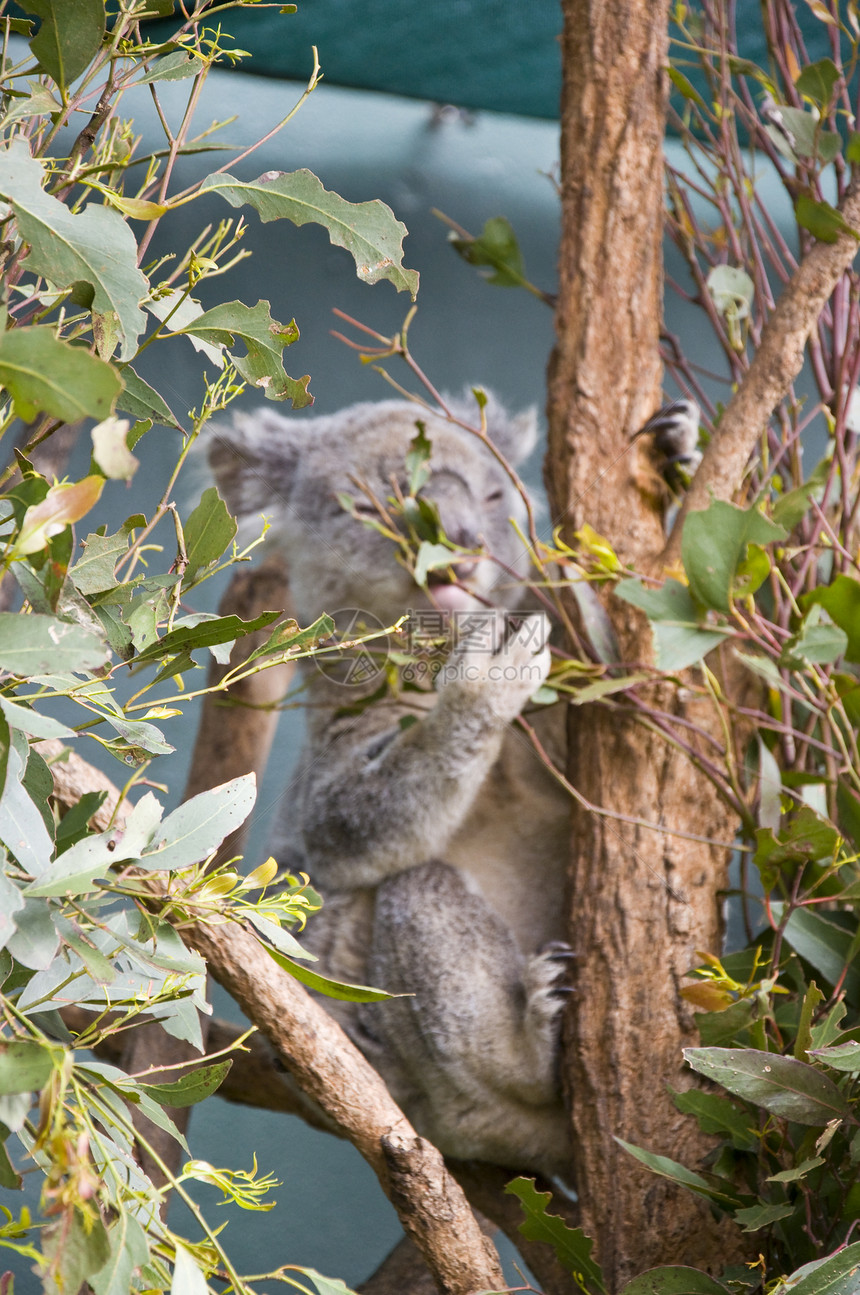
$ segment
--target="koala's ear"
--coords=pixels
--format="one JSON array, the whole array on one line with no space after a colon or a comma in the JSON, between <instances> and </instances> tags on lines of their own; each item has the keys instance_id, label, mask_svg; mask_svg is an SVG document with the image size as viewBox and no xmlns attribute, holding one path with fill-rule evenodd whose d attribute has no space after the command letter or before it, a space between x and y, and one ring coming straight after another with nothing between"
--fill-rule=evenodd
<instances>
[{"instance_id":1,"label":"koala's ear","mask_svg":"<svg viewBox=\"0 0 860 1295\"><path fill-rule=\"evenodd\" d=\"M534 448L537 441L538 429L537 412L534 406L516 415L510 414L492 392L485 390L486 400L485 412L487 429L489 437L505 456L512 466L517 466L527 458ZM475 423L479 415L473 391L467 389L460 398L449 402L454 413L471 423Z\"/></svg>"},{"instance_id":2,"label":"koala's ear","mask_svg":"<svg viewBox=\"0 0 860 1295\"><path fill-rule=\"evenodd\" d=\"M208 460L220 493L232 513L240 519L283 511L287 504L300 454L300 426L264 408L251 414L235 414L232 427L216 427L208 443Z\"/></svg>"},{"instance_id":3,"label":"koala's ear","mask_svg":"<svg viewBox=\"0 0 860 1295\"><path fill-rule=\"evenodd\" d=\"M487 425L489 437L497 446L511 465L516 467L526 460L536 445L538 436L538 420L536 407L532 406L516 415L511 415L496 404L496 409L500 415L498 421L491 417L491 410L488 404L487 413Z\"/></svg>"}]
</instances>

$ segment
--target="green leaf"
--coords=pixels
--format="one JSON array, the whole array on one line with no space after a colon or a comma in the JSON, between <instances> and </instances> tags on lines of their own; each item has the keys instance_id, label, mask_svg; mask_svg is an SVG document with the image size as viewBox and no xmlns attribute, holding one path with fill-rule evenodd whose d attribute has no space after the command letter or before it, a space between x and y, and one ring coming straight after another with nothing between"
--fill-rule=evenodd
<instances>
[{"instance_id":1,"label":"green leaf","mask_svg":"<svg viewBox=\"0 0 860 1295\"><path fill-rule=\"evenodd\" d=\"M16 411L25 421L32 421L37 412L46 412L64 422L71 423L89 417L102 419L110 413L120 393L121 383L112 366L92 355L85 349L60 340L49 325L10 329L0 334L0 384L8 389L15 403Z\"/></svg>"},{"instance_id":2,"label":"green leaf","mask_svg":"<svg viewBox=\"0 0 860 1295\"><path fill-rule=\"evenodd\" d=\"M237 532L237 523L228 510L215 487L209 487L204 492L199 503L185 523L183 529L188 562L183 577L183 587L189 586L200 572L213 565L220 559Z\"/></svg>"},{"instance_id":3,"label":"green leaf","mask_svg":"<svg viewBox=\"0 0 860 1295\"><path fill-rule=\"evenodd\" d=\"M29 707L18 704L6 696L0 696L0 708L10 728L17 729L29 736L39 740L53 738L71 738L75 736L74 731L64 724L50 716L40 714Z\"/></svg>"},{"instance_id":4,"label":"green leaf","mask_svg":"<svg viewBox=\"0 0 860 1295\"><path fill-rule=\"evenodd\" d=\"M832 824L818 816L809 806L803 805L793 815L785 827L781 828L778 839L770 828L760 828L755 831L757 846L754 860L762 875L763 880L769 889L775 884L776 870L786 868L791 870L797 865L815 861L832 861L838 848L840 837L838 830Z\"/></svg>"},{"instance_id":5,"label":"green leaf","mask_svg":"<svg viewBox=\"0 0 860 1295\"><path fill-rule=\"evenodd\" d=\"M336 999L351 1002L373 1002L384 1001L397 996L366 986L332 980L297 963L266 944L260 944L276 964L306 987Z\"/></svg>"},{"instance_id":6,"label":"green leaf","mask_svg":"<svg viewBox=\"0 0 860 1295\"><path fill-rule=\"evenodd\" d=\"M792 912L785 927L785 938L795 952L819 972L829 985L843 984L848 1001L855 1007L860 1006L860 972L853 963L852 950L852 932L823 914L808 907L799 907ZM782 905L773 901L772 911L777 922L781 921Z\"/></svg>"},{"instance_id":7,"label":"green leaf","mask_svg":"<svg viewBox=\"0 0 860 1295\"><path fill-rule=\"evenodd\" d=\"M180 1108L193 1105L208 1097L218 1089L232 1066L232 1061L228 1059L213 1065L200 1067L176 1081L163 1084L139 1083L138 1087L162 1106Z\"/></svg>"},{"instance_id":8,"label":"green leaf","mask_svg":"<svg viewBox=\"0 0 860 1295\"><path fill-rule=\"evenodd\" d=\"M23 1177L14 1169L5 1146L0 1146L0 1188L8 1190L20 1190L23 1184Z\"/></svg>"},{"instance_id":9,"label":"green leaf","mask_svg":"<svg viewBox=\"0 0 860 1295\"><path fill-rule=\"evenodd\" d=\"M849 234L860 240L860 233L848 225L841 213L826 201L813 199L809 193L802 191L795 203L795 215L798 225L812 233L820 242L835 243L842 234Z\"/></svg>"},{"instance_id":10,"label":"green leaf","mask_svg":"<svg viewBox=\"0 0 860 1295\"><path fill-rule=\"evenodd\" d=\"M845 1099L832 1081L815 1068L791 1057L749 1049L686 1048L683 1055L693 1069L720 1084L730 1092L793 1122L814 1126L823 1126L832 1119L850 1117L851 1111Z\"/></svg>"},{"instance_id":11,"label":"green leaf","mask_svg":"<svg viewBox=\"0 0 860 1295\"><path fill-rule=\"evenodd\" d=\"M145 382L130 366L126 365L120 371L124 387L117 399L117 408L139 419L150 419L162 425L181 431L181 425L161 395Z\"/></svg>"},{"instance_id":12,"label":"green leaf","mask_svg":"<svg viewBox=\"0 0 860 1295\"><path fill-rule=\"evenodd\" d=\"M695 1116L703 1132L730 1138L733 1146L742 1150L749 1150L756 1146L758 1141L756 1130L752 1126L749 1114L737 1107L726 1098L717 1094L704 1092L697 1088L681 1092L672 1092L673 1101L679 1111Z\"/></svg>"},{"instance_id":13,"label":"green leaf","mask_svg":"<svg viewBox=\"0 0 860 1295\"><path fill-rule=\"evenodd\" d=\"M809 1053L833 1069L850 1073L860 1073L860 1042L852 1039L846 1042L825 1048L810 1048Z\"/></svg>"},{"instance_id":14,"label":"green leaf","mask_svg":"<svg viewBox=\"0 0 860 1295\"><path fill-rule=\"evenodd\" d=\"M84 1219L80 1210L73 1209L41 1231L41 1244L44 1257L51 1269L51 1285L42 1288L64 1293L79 1290L84 1283L107 1263L110 1255L110 1243L106 1227L99 1213Z\"/></svg>"},{"instance_id":15,"label":"green leaf","mask_svg":"<svg viewBox=\"0 0 860 1295\"><path fill-rule=\"evenodd\" d=\"M669 66L668 73L673 84L683 97L695 103L703 111L707 111L705 102L690 80L676 67Z\"/></svg>"},{"instance_id":16,"label":"green leaf","mask_svg":"<svg viewBox=\"0 0 860 1295\"><path fill-rule=\"evenodd\" d=\"M860 1273L860 1242L851 1245L826 1259L805 1265L786 1279L786 1295L818 1295L856 1295ZM801 1273L805 1274L797 1281L793 1280Z\"/></svg>"},{"instance_id":17,"label":"green leaf","mask_svg":"<svg viewBox=\"0 0 860 1295\"><path fill-rule=\"evenodd\" d=\"M289 620L281 624L277 625L267 641L247 657L249 662L268 654L291 651L295 653L312 647L328 639L333 635L335 628L334 622L328 615L324 614L308 627L301 629L294 620Z\"/></svg>"},{"instance_id":18,"label":"green leaf","mask_svg":"<svg viewBox=\"0 0 860 1295\"><path fill-rule=\"evenodd\" d=\"M656 663L659 669L669 672L681 671L703 659L710 651L724 641L730 631L711 626L706 628L700 625L701 616L687 587L674 579L668 578L660 588L648 588L638 579L621 580L614 590L618 597L644 611L651 621L654 635Z\"/></svg>"},{"instance_id":19,"label":"green leaf","mask_svg":"<svg viewBox=\"0 0 860 1295\"><path fill-rule=\"evenodd\" d=\"M43 275L57 288L69 288L84 283L92 290L84 295L75 290L75 298L102 314L112 310L116 313L122 339L120 359L130 359L136 348L136 342L147 321L138 303L148 290L146 279L137 267L137 244L129 227L118 213L103 205L90 204L78 215L41 188L46 175L40 163L31 157L24 139L17 137L0 154L0 194L11 203L21 236L31 247L26 261L29 271Z\"/></svg>"},{"instance_id":20,"label":"green leaf","mask_svg":"<svg viewBox=\"0 0 860 1295\"><path fill-rule=\"evenodd\" d=\"M98 1273L90 1276L89 1283L95 1295L127 1295L134 1289L133 1272L149 1258L149 1247L146 1233L137 1218L126 1210L121 1210L109 1230L110 1254L108 1261Z\"/></svg>"},{"instance_id":21,"label":"green leaf","mask_svg":"<svg viewBox=\"0 0 860 1295\"><path fill-rule=\"evenodd\" d=\"M203 67L202 61L184 50L176 50L155 61L149 71L134 84L143 85L163 80L174 81L183 80L199 72Z\"/></svg>"},{"instance_id":22,"label":"green leaf","mask_svg":"<svg viewBox=\"0 0 860 1295\"><path fill-rule=\"evenodd\" d=\"M813 623L811 617L807 617L802 624L800 630L784 643L779 659L780 665L795 669L801 669L810 664L830 664L846 653L849 638L843 629L835 625L826 623Z\"/></svg>"},{"instance_id":23,"label":"green leaf","mask_svg":"<svg viewBox=\"0 0 860 1295\"><path fill-rule=\"evenodd\" d=\"M650 1270L637 1276L622 1289L619 1295L727 1295L727 1288L712 1277L699 1270L682 1266L670 1266Z\"/></svg>"},{"instance_id":24,"label":"green leaf","mask_svg":"<svg viewBox=\"0 0 860 1295\"><path fill-rule=\"evenodd\" d=\"M138 655L137 662L142 663L161 658L166 655L226 643L268 626L280 617L281 611L274 610L263 613L249 622L233 615L202 620L193 625L181 625L166 634Z\"/></svg>"},{"instance_id":25,"label":"green leaf","mask_svg":"<svg viewBox=\"0 0 860 1295\"><path fill-rule=\"evenodd\" d=\"M505 217L495 217L487 220L480 235L476 238L462 238L452 233L447 236L449 242L469 264L478 267L488 267L493 271L487 275L487 281L498 286L513 287L521 286L526 282L523 258L514 230Z\"/></svg>"},{"instance_id":26,"label":"green leaf","mask_svg":"<svg viewBox=\"0 0 860 1295\"><path fill-rule=\"evenodd\" d=\"M686 519L682 535L682 561L688 577L692 594L704 606L728 613L730 609L736 574L745 558L748 544L765 544L785 539L787 532L764 516L756 506L745 510L723 501L713 500L706 510L690 513Z\"/></svg>"},{"instance_id":27,"label":"green leaf","mask_svg":"<svg viewBox=\"0 0 860 1295\"><path fill-rule=\"evenodd\" d=\"M32 1040L22 1039L16 1040L0 1039L0 1095L34 1091L42 1088L46 1084L54 1069L55 1061L51 1048Z\"/></svg>"},{"instance_id":28,"label":"green leaf","mask_svg":"<svg viewBox=\"0 0 860 1295\"><path fill-rule=\"evenodd\" d=\"M419 547L415 563L414 578L417 584L422 587L426 586L429 571L450 567L457 559L457 555L447 545L422 541Z\"/></svg>"},{"instance_id":29,"label":"green leaf","mask_svg":"<svg viewBox=\"0 0 860 1295\"><path fill-rule=\"evenodd\" d=\"M148 846L139 857L139 866L147 870L180 869L201 861L217 850L223 840L243 822L253 807L256 797L256 782L253 774L248 774L192 797L167 817L156 834L156 843Z\"/></svg>"},{"instance_id":30,"label":"green leaf","mask_svg":"<svg viewBox=\"0 0 860 1295\"><path fill-rule=\"evenodd\" d=\"M105 9L103 0L22 0L21 6L26 12L34 14L42 20L38 33L30 42L31 51L43 69L65 90L89 65L99 48L105 31Z\"/></svg>"},{"instance_id":31,"label":"green leaf","mask_svg":"<svg viewBox=\"0 0 860 1295\"><path fill-rule=\"evenodd\" d=\"M82 541L83 555L70 569L69 576L80 593L89 596L106 592L117 584L114 572L117 561L128 551L129 533L125 526L113 535L103 536L92 532Z\"/></svg>"},{"instance_id":32,"label":"green leaf","mask_svg":"<svg viewBox=\"0 0 860 1295\"><path fill-rule=\"evenodd\" d=\"M769 1176L766 1181L783 1183L799 1181L815 1168L826 1162L823 1156L815 1156L804 1160L793 1168L782 1171Z\"/></svg>"},{"instance_id":33,"label":"green leaf","mask_svg":"<svg viewBox=\"0 0 860 1295\"><path fill-rule=\"evenodd\" d=\"M770 1204L759 1203L753 1206L734 1211L734 1219L742 1225L745 1232L754 1232L794 1213L795 1206L784 1203Z\"/></svg>"},{"instance_id":34,"label":"green leaf","mask_svg":"<svg viewBox=\"0 0 860 1295\"><path fill-rule=\"evenodd\" d=\"M186 333L211 344L231 348L237 336L247 348L246 356L237 356L231 351L231 359L237 370L248 383L261 389L267 399L280 400L290 399L295 410L313 404L313 398L308 391L309 374L297 380L286 374L282 362L282 349L297 340L299 333L294 321L287 325L281 324L271 318L269 302L261 300L252 308L238 301L224 303L199 315L190 323L174 330L177 334Z\"/></svg>"},{"instance_id":35,"label":"green leaf","mask_svg":"<svg viewBox=\"0 0 860 1295\"><path fill-rule=\"evenodd\" d=\"M175 747L165 741L163 733L154 725L145 721L135 721L106 715L105 720L122 738L126 744L152 755L169 754L175 751Z\"/></svg>"},{"instance_id":36,"label":"green leaf","mask_svg":"<svg viewBox=\"0 0 860 1295\"><path fill-rule=\"evenodd\" d=\"M830 462L824 458L816 467L807 480L800 486L776 498L772 506L772 518L779 525L791 531L806 514L812 496L820 492L826 483L830 469Z\"/></svg>"},{"instance_id":37,"label":"green leaf","mask_svg":"<svg viewBox=\"0 0 860 1295\"><path fill-rule=\"evenodd\" d=\"M688 1169L683 1165L671 1159L636 1146L616 1136L614 1140L631 1155L653 1172L667 1178L708 1199L722 1202L735 1200L700 1175Z\"/></svg>"},{"instance_id":38,"label":"green leaf","mask_svg":"<svg viewBox=\"0 0 860 1295\"><path fill-rule=\"evenodd\" d=\"M804 610L816 604L824 608L833 622L843 630L849 639L845 655L848 662L860 663L860 582L849 576L840 573L831 584L815 589L800 600Z\"/></svg>"},{"instance_id":39,"label":"green leaf","mask_svg":"<svg viewBox=\"0 0 860 1295\"><path fill-rule=\"evenodd\" d=\"M840 78L841 74L832 59L826 57L804 67L795 81L795 87L798 93L813 99L818 107L825 108L830 104L834 89Z\"/></svg>"},{"instance_id":40,"label":"green leaf","mask_svg":"<svg viewBox=\"0 0 860 1295\"><path fill-rule=\"evenodd\" d=\"M324 1277L315 1270L310 1268L302 1267L294 1270L300 1273L311 1281L318 1295L354 1295L351 1289L346 1287L341 1280Z\"/></svg>"},{"instance_id":41,"label":"green leaf","mask_svg":"<svg viewBox=\"0 0 860 1295\"><path fill-rule=\"evenodd\" d=\"M594 1292L605 1292L602 1269L592 1257L593 1241L579 1229L572 1229L559 1216L546 1213L551 1199L551 1191L538 1192L533 1179L520 1177L507 1184L504 1193L513 1195L520 1201L526 1216L525 1222L519 1225L518 1231L527 1239L543 1242L552 1247L561 1266L576 1277L582 1288Z\"/></svg>"},{"instance_id":42,"label":"green leaf","mask_svg":"<svg viewBox=\"0 0 860 1295\"><path fill-rule=\"evenodd\" d=\"M97 669L107 664L108 655L105 643L90 631L48 615L34 614L24 615L4 611L0 616L0 668L14 674L28 677L65 671L77 672Z\"/></svg>"},{"instance_id":43,"label":"green leaf","mask_svg":"<svg viewBox=\"0 0 860 1295\"><path fill-rule=\"evenodd\" d=\"M252 205L264 222L285 217L299 227L309 222L323 225L334 245L343 247L353 255L359 277L370 284L386 278L400 291L407 290L414 300L418 289L418 273L402 267L402 240L408 231L385 204L378 200L356 204L349 203L335 193L325 190L319 179L308 169L291 172L269 171L247 184L227 174L211 174L201 183L201 191L216 190L234 207Z\"/></svg>"}]
</instances>

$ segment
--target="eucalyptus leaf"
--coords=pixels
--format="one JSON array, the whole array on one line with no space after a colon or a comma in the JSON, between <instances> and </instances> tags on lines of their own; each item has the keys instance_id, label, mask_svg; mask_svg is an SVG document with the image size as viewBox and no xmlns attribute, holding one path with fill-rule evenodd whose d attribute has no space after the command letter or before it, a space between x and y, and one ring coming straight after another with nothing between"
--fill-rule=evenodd
<instances>
[{"instance_id":1,"label":"eucalyptus leaf","mask_svg":"<svg viewBox=\"0 0 860 1295\"><path fill-rule=\"evenodd\" d=\"M34 614L25 616L3 611L0 615L0 668L13 674L30 677L60 670L80 671L96 669L108 663L108 655L105 643L90 631L48 615Z\"/></svg>"},{"instance_id":2,"label":"eucalyptus leaf","mask_svg":"<svg viewBox=\"0 0 860 1295\"><path fill-rule=\"evenodd\" d=\"M232 1061L228 1059L212 1065L202 1066L182 1076L179 1080L163 1083L147 1083L139 1082L138 1087L156 1101L159 1105L174 1108L182 1108L196 1104L212 1094L218 1089L232 1066Z\"/></svg>"},{"instance_id":3,"label":"eucalyptus leaf","mask_svg":"<svg viewBox=\"0 0 860 1295\"><path fill-rule=\"evenodd\" d=\"M29 1039L0 1039L0 1095L13 1094L41 1089L49 1079L55 1067L55 1052L51 1047Z\"/></svg>"},{"instance_id":4,"label":"eucalyptus leaf","mask_svg":"<svg viewBox=\"0 0 860 1295\"><path fill-rule=\"evenodd\" d=\"M805 1125L823 1126L835 1118L850 1118L851 1112L845 1099L832 1080L815 1068L792 1057L750 1049L686 1048L683 1055L693 1069L718 1083L729 1091L788 1120Z\"/></svg>"},{"instance_id":5,"label":"eucalyptus leaf","mask_svg":"<svg viewBox=\"0 0 860 1295\"><path fill-rule=\"evenodd\" d=\"M753 1206L734 1211L735 1221L742 1225L745 1232L754 1232L794 1213L794 1205L785 1202L772 1204L760 1203Z\"/></svg>"},{"instance_id":6,"label":"eucalyptus leaf","mask_svg":"<svg viewBox=\"0 0 860 1295\"><path fill-rule=\"evenodd\" d=\"M260 389L267 399L280 400L290 399L295 410L310 405L313 399L307 389L310 378L308 374L300 379L293 379L283 370L282 349L297 340L299 334L294 322L284 326L271 318L269 301L260 300L254 308L237 301L224 303L196 317L191 323L174 329L175 333L186 333L211 345L232 348L237 337L245 344L247 354L243 356L230 352L232 361L240 375L251 385Z\"/></svg>"},{"instance_id":7,"label":"eucalyptus leaf","mask_svg":"<svg viewBox=\"0 0 860 1295\"><path fill-rule=\"evenodd\" d=\"M682 1266L670 1266L649 1270L637 1276L621 1290L620 1295L728 1295L728 1288L709 1275L700 1270Z\"/></svg>"},{"instance_id":8,"label":"eucalyptus leaf","mask_svg":"<svg viewBox=\"0 0 860 1295\"><path fill-rule=\"evenodd\" d=\"M236 639L272 624L282 614L278 611L267 611L250 621L245 621L234 614L201 621L191 626L180 626L164 635L138 656L139 663L160 659L165 655L203 647L210 647Z\"/></svg>"},{"instance_id":9,"label":"eucalyptus leaf","mask_svg":"<svg viewBox=\"0 0 860 1295\"><path fill-rule=\"evenodd\" d=\"M160 424L181 431L181 425L162 396L139 376L129 364L120 370L123 384L123 389L117 399L118 408L138 419L151 419Z\"/></svg>"},{"instance_id":10,"label":"eucalyptus leaf","mask_svg":"<svg viewBox=\"0 0 860 1295\"><path fill-rule=\"evenodd\" d=\"M0 383L11 393L18 415L26 420L32 420L38 412L45 411L63 422L72 423L88 417L103 419L109 414L120 393L121 383L113 367L79 346L74 346L56 337L53 328L45 326L11 328L0 334Z\"/></svg>"},{"instance_id":11,"label":"eucalyptus leaf","mask_svg":"<svg viewBox=\"0 0 860 1295\"><path fill-rule=\"evenodd\" d=\"M12 206L22 238L29 244L28 268L62 289L85 283L93 289L89 305L100 313L115 311L121 335L120 359L130 359L145 325L145 315L138 304L149 286L137 266L137 243L122 216L105 206L91 204L78 214L43 189L46 174L41 164L31 156L24 137L16 137L0 155L0 193Z\"/></svg>"},{"instance_id":12,"label":"eucalyptus leaf","mask_svg":"<svg viewBox=\"0 0 860 1295\"><path fill-rule=\"evenodd\" d=\"M184 524L183 528L187 558L187 564L183 577L183 586L190 585L200 573L217 562L222 556L236 535L237 525L215 487L209 487L204 492L199 503Z\"/></svg>"},{"instance_id":13,"label":"eucalyptus leaf","mask_svg":"<svg viewBox=\"0 0 860 1295\"><path fill-rule=\"evenodd\" d=\"M448 236L449 244L470 264L486 271L487 282L500 286L511 287L523 286L526 280L523 257L514 230L505 217L494 217L487 220L480 235L475 238L463 238L452 232Z\"/></svg>"},{"instance_id":14,"label":"eucalyptus leaf","mask_svg":"<svg viewBox=\"0 0 860 1295\"><path fill-rule=\"evenodd\" d=\"M600 1294L606 1290L601 1268L592 1256L593 1242L580 1228L572 1229L559 1216L546 1212L551 1200L550 1191L537 1191L534 1179L519 1177L508 1183L504 1190L519 1200L526 1217L518 1230L528 1240L541 1242L551 1246L559 1263L567 1272L575 1275L583 1290Z\"/></svg>"},{"instance_id":15,"label":"eucalyptus leaf","mask_svg":"<svg viewBox=\"0 0 860 1295\"><path fill-rule=\"evenodd\" d=\"M699 1174L688 1169L683 1165L669 1158L634 1145L616 1136L614 1140L632 1156L653 1172L685 1187L692 1191L709 1199L722 1202L734 1200L732 1196L727 1195L720 1187L713 1185Z\"/></svg>"},{"instance_id":16,"label":"eucalyptus leaf","mask_svg":"<svg viewBox=\"0 0 860 1295\"><path fill-rule=\"evenodd\" d=\"M359 278L371 284L386 278L400 291L406 289L414 299L418 290L418 273L402 267L402 241L408 230L379 199L354 205L326 189L311 171L304 169L293 172L269 171L247 184L227 174L212 174L202 181L201 191L218 191L233 207L252 206L264 222L285 217L298 227L310 222L322 225L326 229L333 244L345 248L353 256Z\"/></svg>"},{"instance_id":17,"label":"eucalyptus leaf","mask_svg":"<svg viewBox=\"0 0 860 1295\"><path fill-rule=\"evenodd\" d=\"M30 42L31 51L41 66L64 90L88 67L99 48L105 31L105 9L103 0L21 0L21 8L41 19L38 33Z\"/></svg>"},{"instance_id":18,"label":"eucalyptus leaf","mask_svg":"<svg viewBox=\"0 0 860 1295\"><path fill-rule=\"evenodd\" d=\"M203 860L215 851L225 838L243 822L253 807L256 797L255 774L247 774L223 785L194 796L163 820L153 842L139 856L139 866L148 870L180 869Z\"/></svg>"},{"instance_id":19,"label":"eucalyptus leaf","mask_svg":"<svg viewBox=\"0 0 860 1295\"><path fill-rule=\"evenodd\" d=\"M262 947L279 967L308 988L335 999L352 1002L381 1002L397 996L366 986L337 981L331 979L300 965L270 946L263 944Z\"/></svg>"},{"instance_id":20,"label":"eucalyptus leaf","mask_svg":"<svg viewBox=\"0 0 860 1295\"><path fill-rule=\"evenodd\" d=\"M88 1280L95 1295L127 1295L134 1287L133 1274L149 1257L149 1247L147 1235L138 1219L126 1209L120 1210L111 1225L108 1234L110 1246L109 1258L99 1272L90 1276Z\"/></svg>"},{"instance_id":21,"label":"eucalyptus leaf","mask_svg":"<svg viewBox=\"0 0 860 1295\"><path fill-rule=\"evenodd\" d=\"M786 539L787 532L762 514L756 506L745 510L721 500L713 500L707 509L688 514L684 524L681 549L683 565L688 577L692 594L704 606L729 613L736 575L750 544L766 544Z\"/></svg>"}]
</instances>

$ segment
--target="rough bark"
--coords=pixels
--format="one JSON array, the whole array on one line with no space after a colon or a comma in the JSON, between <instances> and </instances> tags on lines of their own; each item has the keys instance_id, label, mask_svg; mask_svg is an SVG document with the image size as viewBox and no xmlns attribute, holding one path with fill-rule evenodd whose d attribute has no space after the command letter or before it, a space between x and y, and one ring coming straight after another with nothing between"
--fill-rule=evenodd
<instances>
[{"instance_id":1,"label":"rough bark","mask_svg":"<svg viewBox=\"0 0 860 1295\"><path fill-rule=\"evenodd\" d=\"M331 1017L290 977L276 968L254 937L236 927L211 927L197 924L180 930L184 941L203 955L213 976L229 991L250 1018L268 1037L301 1087L342 1129L371 1166L398 1211L400 1220L434 1274L439 1291L456 1295L500 1288L504 1282L494 1246L482 1233L462 1191L446 1169L439 1151L416 1133L392 1099L384 1083Z\"/></svg>"},{"instance_id":2,"label":"rough bark","mask_svg":"<svg viewBox=\"0 0 860 1295\"><path fill-rule=\"evenodd\" d=\"M562 231L556 348L550 365L548 486L554 518L570 533L586 521L610 541L622 559L653 570L663 545L661 517L650 494L644 452L630 437L660 403L659 331L661 320L662 151L668 0L564 0L562 136ZM692 1121L677 1114L665 1086L686 1087L680 1048L694 1041L691 1017L679 996L680 979L695 962L695 949L719 949L721 932L717 896L726 879L727 852L579 813L574 818L571 875L571 941L578 954L576 989L567 1021L566 1074L570 1094L582 1225L594 1238L610 1292L635 1273L661 1263L720 1267L726 1258L725 1244L707 1211L693 1197L641 1169L613 1140L617 1136L692 1165L707 1147ZM575 710L570 726L570 778L592 803L682 830L731 840L734 827L713 792L688 762L633 719L595 707ZM610 608L624 660L649 660L651 638L637 613L615 601Z\"/></svg>"}]
</instances>

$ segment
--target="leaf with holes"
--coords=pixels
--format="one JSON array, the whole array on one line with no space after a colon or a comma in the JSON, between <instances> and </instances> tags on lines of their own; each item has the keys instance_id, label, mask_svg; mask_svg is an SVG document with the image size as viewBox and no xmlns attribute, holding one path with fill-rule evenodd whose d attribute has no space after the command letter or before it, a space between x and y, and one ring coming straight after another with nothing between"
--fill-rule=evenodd
<instances>
[{"instance_id":1,"label":"leaf with holes","mask_svg":"<svg viewBox=\"0 0 860 1295\"><path fill-rule=\"evenodd\" d=\"M418 273L402 267L402 241L407 232L406 227L396 219L388 206L379 200L354 204L325 189L319 179L308 169L292 172L269 171L247 184L227 174L211 174L201 183L201 192L212 190L219 192L234 208L250 204L264 221L286 218L299 227L309 222L321 225L327 230L332 244L345 248L354 258L358 277L371 284L386 278L400 291L406 289L414 299L418 290Z\"/></svg>"}]
</instances>

